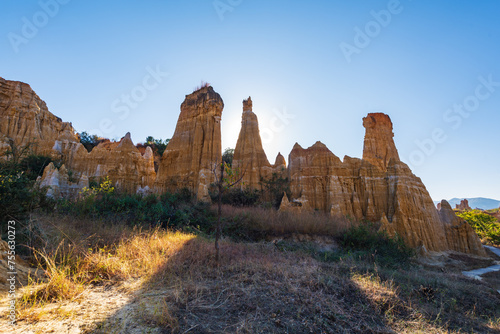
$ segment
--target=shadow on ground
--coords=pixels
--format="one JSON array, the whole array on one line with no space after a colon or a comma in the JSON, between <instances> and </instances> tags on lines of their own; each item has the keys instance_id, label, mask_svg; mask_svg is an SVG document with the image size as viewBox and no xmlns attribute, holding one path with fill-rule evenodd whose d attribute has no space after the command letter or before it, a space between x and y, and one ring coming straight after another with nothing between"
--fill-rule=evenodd
<instances>
[{"instance_id":1,"label":"shadow on ground","mask_svg":"<svg viewBox=\"0 0 500 334\"><path fill-rule=\"evenodd\" d=\"M346 262L325 263L315 260L308 254L280 251L271 243L240 244L222 241L220 266L215 264L213 243L203 238L198 237L190 240L146 281L130 303L91 329L87 333L305 333L395 333L405 321L419 324L421 332L431 332L443 327L460 328L463 322L463 330L479 333L490 333L492 329L485 324L474 320L474 310L454 310L462 315L453 325L440 314L447 308L454 307L443 302L442 296L447 286L438 282L438 275L422 279L423 285L415 289L415 277L408 277L408 287L391 287L392 278L370 274L370 270L360 274ZM481 296L469 291L470 306L475 308ZM395 271L397 275L405 275L405 271ZM409 300L404 296L413 294L413 299ZM418 300L419 304L413 304L410 300Z\"/></svg>"}]
</instances>

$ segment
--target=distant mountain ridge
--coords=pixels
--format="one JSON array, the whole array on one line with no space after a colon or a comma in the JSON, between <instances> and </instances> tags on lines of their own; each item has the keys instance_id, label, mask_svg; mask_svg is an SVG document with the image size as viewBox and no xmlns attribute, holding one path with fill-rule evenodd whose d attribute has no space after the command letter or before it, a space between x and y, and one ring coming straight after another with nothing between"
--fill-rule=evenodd
<instances>
[{"instance_id":1,"label":"distant mountain ridge","mask_svg":"<svg viewBox=\"0 0 500 334\"><path fill-rule=\"evenodd\" d=\"M453 198L449 200L447 200L454 209L457 204L460 204L461 200L466 199L468 200L469 204L469 206L473 209L479 208L480 209L486 210L498 208L500 207L500 201L498 200L487 198L478 197L476 198ZM434 201L435 204L439 203L441 201Z\"/></svg>"}]
</instances>

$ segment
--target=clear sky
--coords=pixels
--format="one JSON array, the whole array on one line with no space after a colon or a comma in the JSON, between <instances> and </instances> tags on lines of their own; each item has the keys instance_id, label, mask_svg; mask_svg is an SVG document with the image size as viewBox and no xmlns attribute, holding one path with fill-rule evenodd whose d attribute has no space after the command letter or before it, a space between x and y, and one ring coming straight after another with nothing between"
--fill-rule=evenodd
<instances>
[{"instance_id":1,"label":"clear sky","mask_svg":"<svg viewBox=\"0 0 500 334\"><path fill-rule=\"evenodd\" d=\"M208 81L226 102L222 118L223 148L235 146L240 126L243 99L251 95L269 160L273 163L278 151L287 157L295 142L307 148L320 139L341 159L346 155L361 158L364 132L361 119L369 112L383 112L389 114L394 124L395 140L400 156L424 182L433 199L460 197L487 197L500 199L500 48L500 1L459 1L403 0L399 1L181 0L109 1L55 0L27 1L5 0L0 3L0 77L27 82L47 104L52 113L73 124L77 131L87 131L118 139L130 130L134 142L141 142L149 135L163 139L172 137L184 97L203 81Z\"/></svg>"}]
</instances>

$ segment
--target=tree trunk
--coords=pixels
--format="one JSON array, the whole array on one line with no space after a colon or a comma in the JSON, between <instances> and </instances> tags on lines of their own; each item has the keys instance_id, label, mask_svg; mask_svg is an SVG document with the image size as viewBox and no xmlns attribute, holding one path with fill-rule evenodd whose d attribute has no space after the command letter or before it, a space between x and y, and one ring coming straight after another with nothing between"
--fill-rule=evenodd
<instances>
[{"instance_id":1,"label":"tree trunk","mask_svg":"<svg viewBox=\"0 0 500 334\"><path fill-rule=\"evenodd\" d=\"M219 252L219 240L221 236L221 224L222 206L222 202L223 182L224 164L225 163L221 162L220 173L220 177L218 181L218 216L216 230L215 242L216 256L216 263L219 264L220 255Z\"/></svg>"}]
</instances>

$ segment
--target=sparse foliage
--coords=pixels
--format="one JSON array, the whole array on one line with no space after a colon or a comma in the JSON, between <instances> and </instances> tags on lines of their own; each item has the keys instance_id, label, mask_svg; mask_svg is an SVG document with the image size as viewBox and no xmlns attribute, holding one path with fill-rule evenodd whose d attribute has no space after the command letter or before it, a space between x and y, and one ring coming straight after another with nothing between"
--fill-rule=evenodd
<instances>
[{"instance_id":1,"label":"sparse foliage","mask_svg":"<svg viewBox=\"0 0 500 334\"><path fill-rule=\"evenodd\" d=\"M211 86L208 82L202 81L201 80L201 84L194 89L193 92L195 92L203 88L209 87Z\"/></svg>"},{"instance_id":2,"label":"sparse foliage","mask_svg":"<svg viewBox=\"0 0 500 334\"><path fill-rule=\"evenodd\" d=\"M102 141L97 135L93 134L94 135L89 134L85 131L79 133L80 141L87 150L89 153L95 147Z\"/></svg>"},{"instance_id":3,"label":"sparse foliage","mask_svg":"<svg viewBox=\"0 0 500 334\"><path fill-rule=\"evenodd\" d=\"M410 259L415 256L415 251L411 248L406 246L402 238L396 235L393 239L384 232L377 231L374 225L367 223L361 223L357 226L353 226L349 229L339 238L339 242L342 247L349 251L360 252L360 256L384 266L393 267L397 267L407 265Z\"/></svg>"},{"instance_id":4,"label":"sparse foliage","mask_svg":"<svg viewBox=\"0 0 500 334\"><path fill-rule=\"evenodd\" d=\"M232 167L232 165L234 154L234 149L230 148L226 148L222 156L222 161L226 163L228 166Z\"/></svg>"},{"instance_id":5,"label":"sparse foliage","mask_svg":"<svg viewBox=\"0 0 500 334\"><path fill-rule=\"evenodd\" d=\"M221 237L222 224L221 220L222 212L222 197L224 192L237 184L243 179L244 173L232 168L227 162L222 161L219 163L214 164L212 171L215 177L216 181L215 185L218 192L217 196L218 212L216 229L215 244L216 254L215 258L217 263L219 263L220 256L219 249L219 240Z\"/></svg>"},{"instance_id":6,"label":"sparse foliage","mask_svg":"<svg viewBox=\"0 0 500 334\"><path fill-rule=\"evenodd\" d=\"M271 203L274 208L279 208L284 192L290 197L290 183L288 177L283 177L284 173L284 169L281 173L273 173L268 179L261 178L260 183L262 185L263 191L262 198L263 200Z\"/></svg>"},{"instance_id":7,"label":"sparse foliage","mask_svg":"<svg viewBox=\"0 0 500 334\"><path fill-rule=\"evenodd\" d=\"M471 211L457 212L456 215L466 220L473 228L481 239L490 244L495 245L500 245L500 222L494 217L480 210L469 210Z\"/></svg>"},{"instance_id":8,"label":"sparse foliage","mask_svg":"<svg viewBox=\"0 0 500 334\"><path fill-rule=\"evenodd\" d=\"M35 147L37 142L33 141L21 146L16 144L11 138L8 143L10 148L6 150L3 154L3 156L7 157L7 160L11 163L15 165L19 164L21 160L22 160L31 154L33 154L33 147Z\"/></svg>"},{"instance_id":9,"label":"sparse foliage","mask_svg":"<svg viewBox=\"0 0 500 334\"><path fill-rule=\"evenodd\" d=\"M150 146L154 153L160 156L162 156L170 140L171 139L166 139L164 140L160 139L156 139L152 136L148 136L145 141L145 146Z\"/></svg>"},{"instance_id":10,"label":"sparse foliage","mask_svg":"<svg viewBox=\"0 0 500 334\"><path fill-rule=\"evenodd\" d=\"M112 182L107 175L98 185L89 185L89 188L85 187L81 190L80 194L85 198L98 195L99 194L103 194L108 195L113 193L115 189L112 184Z\"/></svg>"}]
</instances>

